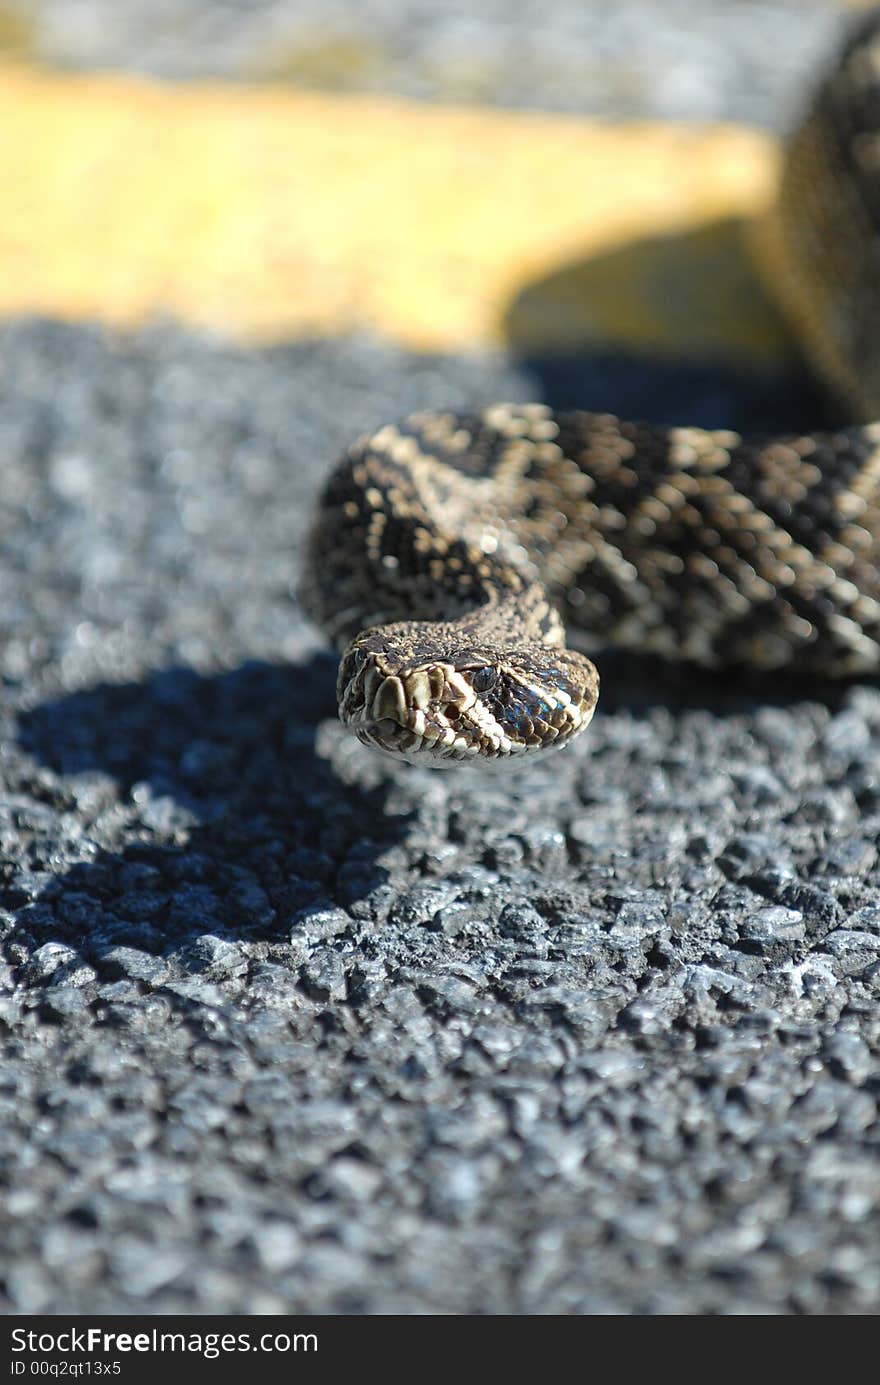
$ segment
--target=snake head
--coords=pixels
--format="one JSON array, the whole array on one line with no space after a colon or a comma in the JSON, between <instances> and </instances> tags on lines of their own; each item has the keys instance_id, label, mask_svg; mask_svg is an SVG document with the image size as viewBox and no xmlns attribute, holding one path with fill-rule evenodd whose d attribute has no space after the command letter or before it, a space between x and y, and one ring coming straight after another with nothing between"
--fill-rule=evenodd
<instances>
[{"instance_id":1,"label":"snake head","mask_svg":"<svg viewBox=\"0 0 880 1385\"><path fill-rule=\"evenodd\" d=\"M511 759L542 749L564 745L589 724L598 698L598 674L589 660L574 651L538 644L519 649L456 645L447 633L451 627L412 621L403 625L386 625L363 632L347 650L340 665L338 693L340 717L363 742L420 765L445 766L460 762Z\"/></svg>"}]
</instances>

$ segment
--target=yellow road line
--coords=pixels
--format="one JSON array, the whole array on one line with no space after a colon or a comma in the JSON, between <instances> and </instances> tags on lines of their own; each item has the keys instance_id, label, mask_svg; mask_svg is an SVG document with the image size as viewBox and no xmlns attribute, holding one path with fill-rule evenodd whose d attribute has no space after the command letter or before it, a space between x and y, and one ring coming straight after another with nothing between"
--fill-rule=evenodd
<instances>
[{"instance_id":1,"label":"yellow road line","mask_svg":"<svg viewBox=\"0 0 880 1385\"><path fill-rule=\"evenodd\" d=\"M252 340L273 340L374 326L416 349L452 349L498 343L509 331L526 345L569 344L580 335L658 350L732 350L765 359L780 351L780 331L731 248L730 218L752 214L771 196L778 155L773 141L749 129L639 124L616 126L556 115L412 104L389 98L337 96L209 83L165 85L117 75L58 75L10 65L0 68L0 189L0 315L29 311L131 324L164 313Z\"/></svg>"}]
</instances>

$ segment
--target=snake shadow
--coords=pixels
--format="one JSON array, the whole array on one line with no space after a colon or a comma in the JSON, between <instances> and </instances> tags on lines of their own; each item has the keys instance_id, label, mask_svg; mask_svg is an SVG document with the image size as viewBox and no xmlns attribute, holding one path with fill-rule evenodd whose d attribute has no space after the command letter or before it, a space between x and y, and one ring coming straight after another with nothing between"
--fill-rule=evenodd
<instances>
[{"instance_id":1,"label":"snake shadow","mask_svg":"<svg viewBox=\"0 0 880 1385\"><path fill-rule=\"evenodd\" d=\"M792 708L801 703L819 703L833 714L845 707L850 689L858 684L877 686L878 680L864 675L847 678L823 678L813 674L761 670L736 666L720 670L708 670L689 664L675 664L656 657L613 648L593 650L591 654L601 671L600 713L624 711L637 718L646 717L659 706L675 715L696 711L710 712L717 719L737 717L765 707Z\"/></svg>"},{"instance_id":2,"label":"snake shadow","mask_svg":"<svg viewBox=\"0 0 880 1385\"><path fill-rule=\"evenodd\" d=\"M737 429L742 432L802 431L843 422L802 358L788 328L761 284L749 251L747 223L735 218L726 218L680 233L636 239L600 255L576 257L522 288L504 310L501 326L512 356L533 379L542 400L557 409L584 408L651 423Z\"/></svg>"},{"instance_id":3,"label":"snake shadow","mask_svg":"<svg viewBox=\"0 0 880 1385\"><path fill-rule=\"evenodd\" d=\"M0 879L0 899L17 914L18 935L30 951L46 942L67 942L92 961L116 944L162 955L173 952L199 970L197 939L206 933L222 939L283 941L313 913L337 906L352 910L387 877L376 858L405 834L408 818L386 811L386 786L355 790L340 777L315 745L319 723L335 714L335 660L323 654L300 666L273 666L257 662L211 677L177 666L138 682L102 685L45 702L20 716L17 735L32 757L62 778L46 785L48 831L31 846L33 889L21 875ZM61 805L86 820L85 835L102 844L92 858L54 876L52 830L59 791L70 800Z\"/></svg>"}]
</instances>

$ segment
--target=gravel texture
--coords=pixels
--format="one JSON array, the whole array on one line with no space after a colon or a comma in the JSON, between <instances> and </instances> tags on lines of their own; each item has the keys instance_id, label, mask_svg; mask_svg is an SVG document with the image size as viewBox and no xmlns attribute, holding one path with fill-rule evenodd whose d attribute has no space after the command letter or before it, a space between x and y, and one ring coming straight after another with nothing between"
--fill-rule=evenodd
<instances>
[{"instance_id":1,"label":"gravel texture","mask_svg":"<svg viewBox=\"0 0 880 1385\"><path fill-rule=\"evenodd\" d=\"M10 38L45 61L75 66L124 67L166 77L225 75L245 80L269 77L323 89L390 91L417 98L490 102L621 117L731 119L777 127L788 119L803 78L828 49L841 16L854 7L837 0L620 0L517 0L321 0L170 0L1 0Z\"/></svg>"},{"instance_id":2,"label":"gravel texture","mask_svg":"<svg viewBox=\"0 0 880 1385\"><path fill-rule=\"evenodd\" d=\"M333 663L291 599L305 517L321 475L351 435L418 405L458 405L547 391L547 378L492 358L424 359L366 339L247 352L166 325L127 338L29 320L0 331L0 619L2 623L0 1119L6 1312L647 1313L872 1313L880 1302L878 987L880 983L880 689L712 679L608 657L601 714L576 748L519 771L439 773L388 763L346 736L333 718ZM618 360L584 364L581 391L663 417L673 382ZM772 403L755 382L711 387L698 370L674 382L705 414L749 420Z\"/></svg>"},{"instance_id":3,"label":"gravel texture","mask_svg":"<svg viewBox=\"0 0 880 1385\"><path fill-rule=\"evenodd\" d=\"M492 358L422 359L370 338L248 352L167 324L128 337L28 320L0 327L0 1136L2 1305L8 1313L874 1313L880 1305L880 1017L880 689L709 678L608 656L600 712L589 734L566 754L513 772L440 774L385 762L345 736L333 717L334 662L295 606L296 555L320 476L354 434L418 406L469 406L499 397L578 401L657 419L765 426L816 417L801 380L736 379L713 366L681 370L611 357L564 368ZM837 23L836 5L763 3L480 4L329 0L315 29L313 4L5 0L0 35L52 61L137 67L166 76L221 73L600 112L783 122L795 84Z\"/></svg>"}]
</instances>

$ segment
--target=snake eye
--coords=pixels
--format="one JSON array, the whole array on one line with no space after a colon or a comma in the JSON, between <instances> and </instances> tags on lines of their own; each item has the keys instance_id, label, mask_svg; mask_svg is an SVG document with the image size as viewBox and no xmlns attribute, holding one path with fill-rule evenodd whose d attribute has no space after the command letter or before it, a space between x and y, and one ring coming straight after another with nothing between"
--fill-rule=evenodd
<instances>
[{"instance_id":1,"label":"snake eye","mask_svg":"<svg viewBox=\"0 0 880 1385\"><path fill-rule=\"evenodd\" d=\"M474 690L478 693L482 693L488 691L495 683L497 679L497 671L489 665L476 670L472 676L471 681Z\"/></svg>"}]
</instances>

